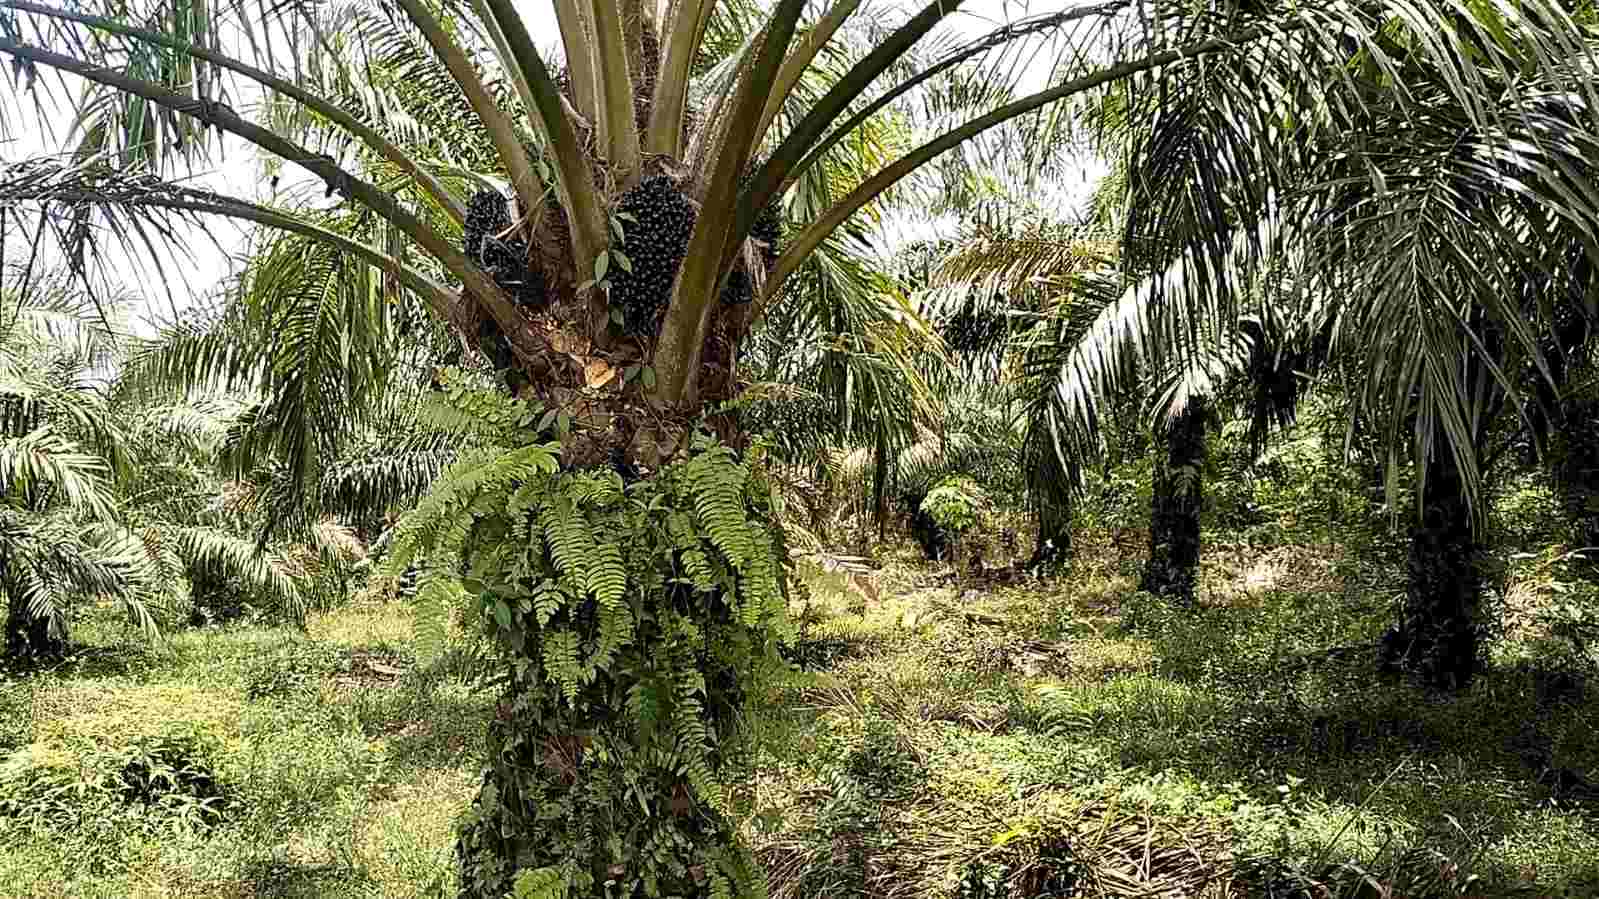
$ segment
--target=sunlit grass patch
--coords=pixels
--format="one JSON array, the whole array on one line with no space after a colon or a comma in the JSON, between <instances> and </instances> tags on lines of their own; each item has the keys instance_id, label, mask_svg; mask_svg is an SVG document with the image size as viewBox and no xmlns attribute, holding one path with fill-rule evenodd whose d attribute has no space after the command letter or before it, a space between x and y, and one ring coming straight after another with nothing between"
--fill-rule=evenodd
<instances>
[{"instance_id":1,"label":"sunlit grass patch","mask_svg":"<svg viewBox=\"0 0 1599 899\"><path fill-rule=\"evenodd\" d=\"M363 812L363 822L354 840L354 859L376 882L379 894L386 897L431 896L430 888L443 889L447 895L456 877L453 841L457 816L467 807L479 786L475 774L459 768L425 768L387 790L388 799L370 804Z\"/></svg>"},{"instance_id":2,"label":"sunlit grass patch","mask_svg":"<svg viewBox=\"0 0 1599 899\"><path fill-rule=\"evenodd\" d=\"M38 689L33 696L34 736L39 741L80 740L95 742L120 742L165 731L174 723L205 730L222 739L236 740L246 704L241 699L187 683L133 684L127 683L61 681Z\"/></svg>"},{"instance_id":3,"label":"sunlit grass patch","mask_svg":"<svg viewBox=\"0 0 1599 899\"><path fill-rule=\"evenodd\" d=\"M1147 639L1092 636L1068 641L1066 651L1069 670L1073 677L1089 681L1105 680L1115 675L1150 671L1156 663L1154 644Z\"/></svg>"},{"instance_id":4,"label":"sunlit grass patch","mask_svg":"<svg viewBox=\"0 0 1599 899\"><path fill-rule=\"evenodd\" d=\"M1594 853L1594 846L1599 843L1599 822L1592 813L1577 809L1544 807L1522 811L1516 815L1508 832L1487 848L1487 852L1508 875L1530 882L1564 882L1569 884L1569 896L1599 895L1599 854Z\"/></svg>"},{"instance_id":5,"label":"sunlit grass patch","mask_svg":"<svg viewBox=\"0 0 1599 899\"><path fill-rule=\"evenodd\" d=\"M306 632L314 639L339 646L364 648L383 647L405 647L413 641L414 612L411 605L402 599L365 603L349 603L324 612L314 613L307 619Z\"/></svg>"},{"instance_id":6,"label":"sunlit grass patch","mask_svg":"<svg viewBox=\"0 0 1599 899\"><path fill-rule=\"evenodd\" d=\"M1344 547L1332 544L1264 546L1212 542L1206 545L1201 567L1199 592L1205 602L1219 605L1254 604L1269 592L1302 593L1330 596L1342 594L1347 587L1343 572L1346 567L1347 552Z\"/></svg>"}]
</instances>

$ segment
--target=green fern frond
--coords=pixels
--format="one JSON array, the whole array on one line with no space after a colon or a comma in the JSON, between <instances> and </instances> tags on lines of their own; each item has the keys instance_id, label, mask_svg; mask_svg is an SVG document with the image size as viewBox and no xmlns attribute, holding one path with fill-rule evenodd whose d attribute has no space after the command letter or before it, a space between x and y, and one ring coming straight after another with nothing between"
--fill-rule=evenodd
<instances>
[{"instance_id":1,"label":"green fern frond","mask_svg":"<svg viewBox=\"0 0 1599 899\"><path fill-rule=\"evenodd\" d=\"M585 589L593 594L603 608L613 608L618 606L626 590L628 579L621 548L618 544L608 542L597 545L590 556L585 579Z\"/></svg>"},{"instance_id":2,"label":"green fern frond","mask_svg":"<svg viewBox=\"0 0 1599 899\"><path fill-rule=\"evenodd\" d=\"M554 472L557 466L557 448L552 445L531 444L511 450L484 448L465 453L453 463L434 484L428 495L397 525L390 554L383 571L391 576L399 576L421 555L431 554L438 546L440 535L449 532L463 538L472 502L485 493L491 503L504 504L503 496L520 484ZM496 487L503 489L499 496L494 495ZM458 549L461 540L452 540Z\"/></svg>"},{"instance_id":3,"label":"green fern frond","mask_svg":"<svg viewBox=\"0 0 1599 899\"><path fill-rule=\"evenodd\" d=\"M417 591L412 603L415 650L419 663L426 664L438 659L446 649L450 611L461 598L462 592L456 580L435 570L427 570L419 579Z\"/></svg>"},{"instance_id":4,"label":"green fern frond","mask_svg":"<svg viewBox=\"0 0 1599 899\"><path fill-rule=\"evenodd\" d=\"M700 454L689 462L686 469L692 500L700 528L709 538L713 545L737 567L747 559L752 549L743 503L744 487L748 471L733 462L729 451L719 449Z\"/></svg>"},{"instance_id":5,"label":"green fern frond","mask_svg":"<svg viewBox=\"0 0 1599 899\"><path fill-rule=\"evenodd\" d=\"M473 386L459 369L447 368L440 373L441 389L428 395L418 412L419 422L424 426L449 435L471 438L480 442L499 445L521 445L534 436L532 429L542 411L540 406L508 395L492 386Z\"/></svg>"},{"instance_id":6,"label":"green fern frond","mask_svg":"<svg viewBox=\"0 0 1599 899\"><path fill-rule=\"evenodd\" d=\"M514 883L513 893L514 899L567 899L569 879L566 872L563 868L552 866L526 870L519 873Z\"/></svg>"},{"instance_id":7,"label":"green fern frond","mask_svg":"<svg viewBox=\"0 0 1599 899\"><path fill-rule=\"evenodd\" d=\"M582 669L578 657L578 635L571 630L560 630L550 634L546 637L543 649L542 659L547 677L557 686L568 701L575 701L582 678Z\"/></svg>"},{"instance_id":8,"label":"green fern frond","mask_svg":"<svg viewBox=\"0 0 1599 899\"><path fill-rule=\"evenodd\" d=\"M579 591L587 590L587 574L596 545L588 520L569 498L557 495L552 502L545 506L540 516L540 522L553 559L560 574Z\"/></svg>"}]
</instances>

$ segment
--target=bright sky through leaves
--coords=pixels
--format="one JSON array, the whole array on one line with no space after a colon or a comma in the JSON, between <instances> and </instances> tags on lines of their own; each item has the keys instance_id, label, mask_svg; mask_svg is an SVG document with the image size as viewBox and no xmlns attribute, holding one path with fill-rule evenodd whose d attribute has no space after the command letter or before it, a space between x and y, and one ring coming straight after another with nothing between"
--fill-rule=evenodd
<instances>
[{"instance_id":1,"label":"bright sky through leaves","mask_svg":"<svg viewBox=\"0 0 1599 899\"><path fill-rule=\"evenodd\" d=\"M111 257L103 260L111 278L145 298L146 319L163 320L217 289L219 284L240 269L249 231L243 224L214 217L208 221L209 233L194 233L184 250L190 258L165 261L166 277L146 260L129 258L115 250L115 242L106 242ZM273 187L261 154L246 142L227 134L220 158L174 180L187 180L205 189L270 203ZM10 104L6 120L16 133L0 135L0 161L13 161L51 153L66 142L70 146L71 118L58 96L52 105L62 110L41 122L30 100ZM1005 0L972 0L948 20L948 29L963 37L973 37L1056 4ZM879 228L880 247L886 251L907 241L930 238L954 227L954 217L931 218L921 211L888 214ZM1033 201L1058 208L1064 218L1071 208L1080 206L1106 168L1099 160L1084 156L1080 174L1051 186ZM517 0L541 49L558 57L559 38L550 0ZM1042 88L1050 78L1050 53L1039 53L1022 72L1018 88L1024 93ZM277 186L280 193L301 188L320 192L320 184L293 165L286 167ZM37 88L58 95L62 83L55 72L45 74ZM137 322L140 331L154 331L151 321ZM254 102L253 98L236 103L241 112ZM76 87L75 77L65 82Z\"/></svg>"}]
</instances>

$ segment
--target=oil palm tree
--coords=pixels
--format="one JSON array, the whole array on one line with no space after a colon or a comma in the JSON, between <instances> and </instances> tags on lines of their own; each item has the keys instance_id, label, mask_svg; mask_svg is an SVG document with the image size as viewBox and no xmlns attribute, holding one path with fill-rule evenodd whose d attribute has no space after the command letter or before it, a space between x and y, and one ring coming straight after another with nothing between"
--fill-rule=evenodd
<instances>
[{"instance_id":1,"label":"oil palm tree","mask_svg":"<svg viewBox=\"0 0 1599 899\"><path fill-rule=\"evenodd\" d=\"M80 296L66 289L59 271L38 271L30 264L8 270L0 266L0 592L6 599L6 652L15 655L46 655L63 651L67 641L66 614L73 600L97 597L121 599L135 623L154 629L149 607L155 592L138 547L118 525L115 479L127 463L124 432L107 416L105 404L86 376L106 355L114 339L108 323Z\"/></svg>"},{"instance_id":2,"label":"oil palm tree","mask_svg":"<svg viewBox=\"0 0 1599 899\"><path fill-rule=\"evenodd\" d=\"M1060 426L1052 400L1061 347L1069 346L1100 309L1094 295L1074 288L1082 275L1114 264L1116 245L1100 231L1060 222L1050 215L1024 215L977 222L941 258L934 282L947 289L954 288L959 298L947 324L955 351L968 365L966 375L976 375L975 365L987 376L969 380L997 388L1009 413L1027 503L1038 523L1029 570L1047 571L1066 559L1071 547L1071 499L1081 484L1083 454L1063 448L1056 439Z\"/></svg>"},{"instance_id":3,"label":"oil palm tree","mask_svg":"<svg viewBox=\"0 0 1599 899\"><path fill-rule=\"evenodd\" d=\"M121 322L130 299L125 295L86 298L72 273L58 268L31 272L25 266L6 282L0 329L0 468L0 508L6 519L4 590L8 599L8 649L28 656L60 651L67 643L66 614L75 598L104 595L121 601L133 622L148 634L186 618L197 582L227 583L237 598L301 615L308 570L257 544L244 521L226 511L214 463L237 411L212 405L160 406L140 402L114 374L131 340ZM301 554L304 560L334 562L332 554Z\"/></svg>"},{"instance_id":4,"label":"oil palm tree","mask_svg":"<svg viewBox=\"0 0 1599 899\"><path fill-rule=\"evenodd\" d=\"M83 224L91 207L147 221L158 214L227 215L300 236L353 272L369 270L421 298L431 312L490 359L525 405L501 410L518 419L534 404L551 412L565 471L592 471L620 459L633 472L659 473L688 444L703 411L738 392L737 350L751 323L784 301L789 278L835 230L922 166L999 124L1111 83L1189 85L1211 72L1270 67L1246 86L1272 92L1274 122L1359 114L1350 104L1323 111L1331 62L1364 61L1373 98L1397 97L1396 115L1413 111L1409 72L1396 66L1395 33L1412 56L1450 75L1431 85L1482 125L1518 108L1497 78L1525 68L1554 90L1574 79L1563 64L1583 35L1560 8L1539 0L1514 5L1360 0L1323 6L1112 0L1005 25L932 57L914 52L961 4L935 0L884 30L809 104L790 99L861 3L843 0L814 10L803 0L752 7L687 0L666 5L556 0L564 72L551 67L511 0L432 5L418 0L380 0L331 12L304 4L60 6L28 0L0 0L0 51L14 80L51 70L89 82L88 150L72 163L36 161L0 173L0 198L74 210L61 232L79 244L102 233ZM507 701L490 755L496 759L462 840L469 890L501 896L518 877L523 894L562 896L620 878L622 893L662 889L697 895L755 883L725 849L731 828L703 800L704 778L651 763L649 798L572 789L570 761L587 747L559 694L537 679ZM779 241L762 225L769 207L816 167L846 150L865 124L937 75L1038 33L1067 37L1048 87L989 107L992 92L972 92L985 107L907 150ZM204 129L214 127L312 173L338 205L315 211L129 176L125 161L149 164L212 147ZM493 463L476 454L427 507L483 509L467 486L545 476L536 444L512 444ZM507 604L498 614L517 672L578 671L562 654L550 669L519 636L555 620L518 619ZM708 744L686 692L671 706L634 706L668 709L689 747ZM771 639L723 614L704 623L731 629L722 653ZM248 119L229 105L243 83L272 99ZM345 346L329 366L366 366L373 343ZM661 739L652 728L632 728L612 748ZM712 415L707 424L737 445L736 420ZM612 585L603 589L610 628L622 627ZM597 820L615 822L614 837L590 843ZM1488 148L1508 147L1517 135L1486 132ZM642 664L638 642L624 641L625 665ZM745 12L753 28L727 27L726 11ZM738 566L750 561L746 544L725 542ZM1266 116L1256 97L1239 114ZM706 47L732 35L725 57ZM714 460L692 469L709 480ZM1444 433L1461 434L1457 414Z\"/></svg>"},{"instance_id":5,"label":"oil palm tree","mask_svg":"<svg viewBox=\"0 0 1599 899\"><path fill-rule=\"evenodd\" d=\"M1433 35L1406 24L1373 45L1326 46L1298 60L1237 59L1184 80L1117 85L1115 98L1129 120L1149 123L1128 151L1125 245L1135 276L1064 366L1059 399L1080 427L1089 420L1097 396L1128 376L1134 358L1181 369L1226 344L1242 312L1263 310L1329 337L1331 352L1343 358L1355 416L1378 427L1393 472L1412 459L1418 474L1406 603L1387 642L1387 656L1442 686L1465 685L1476 665L1482 477L1485 443L1499 414L1537 405L1519 375L1530 369L1548 381L1547 335L1552 310L1593 313L1591 268L1569 262L1591 257L1595 205L1573 186L1591 183L1596 135L1590 73L1595 34L1591 11L1578 14L1565 64L1522 68L1516 38L1504 43L1498 10L1457 16L1443 57L1422 46ZM1538 22L1570 22L1559 9L1538 14ZM1268 85L1281 104L1261 106L1259 90ZM1319 84L1295 76L1305 68L1325 73ZM1460 92L1462 76L1477 86Z\"/></svg>"},{"instance_id":6,"label":"oil palm tree","mask_svg":"<svg viewBox=\"0 0 1599 899\"><path fill-rule=\"evenodd\" d=\"M805 492L813 525L823 528L838 502L854 491L870 498L870 509L880 528L884 525L892 459L915 441L917 427L933 418L931 397L920 370L919 359L938 349L929 329L911 306L899 281L874 267L865 236L842 231L821 247L794 277L791 301L776 309L750 339L744 363L757 388L746 392L746 428L769 436L778 451L775 458L801 471L813 489ZM861 458L869 459L863 480L855 470Z\"/></svg>"}]
</instances>

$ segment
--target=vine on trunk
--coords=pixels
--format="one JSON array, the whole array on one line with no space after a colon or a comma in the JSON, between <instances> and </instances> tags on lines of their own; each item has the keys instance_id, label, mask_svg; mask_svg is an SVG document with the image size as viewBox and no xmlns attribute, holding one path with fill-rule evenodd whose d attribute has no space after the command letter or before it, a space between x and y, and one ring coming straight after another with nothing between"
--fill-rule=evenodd
<instances>
[{"instance_id":1,"label":"vine on trunk","mask_svg":"<svg viewBox=\"0 0 1599 899\"><path fill-rule=\"evenodd\" d=\"M775 643L787 634L787 554L774 518L771 489L755 466L707 438L648 478L627 483L611 470L561 471L555 445L540 443L529 429L518 445L467 455L445 474L424 503L402 523L388 567L396 571L424 559L417 604L427 619L453 604L491 636L503 663L505 689L490 733L489 762L479 795L461 823L458 846L464 895L504 897L758 896L766 892L760 869L738 837L712 783L718 769L741 758L738 724L754 691L784 668ZM480 392L456 398L457 407L492 405ZM495 420L527 422L533 414L518 405Z\"/></svg>"}]
</instances>

